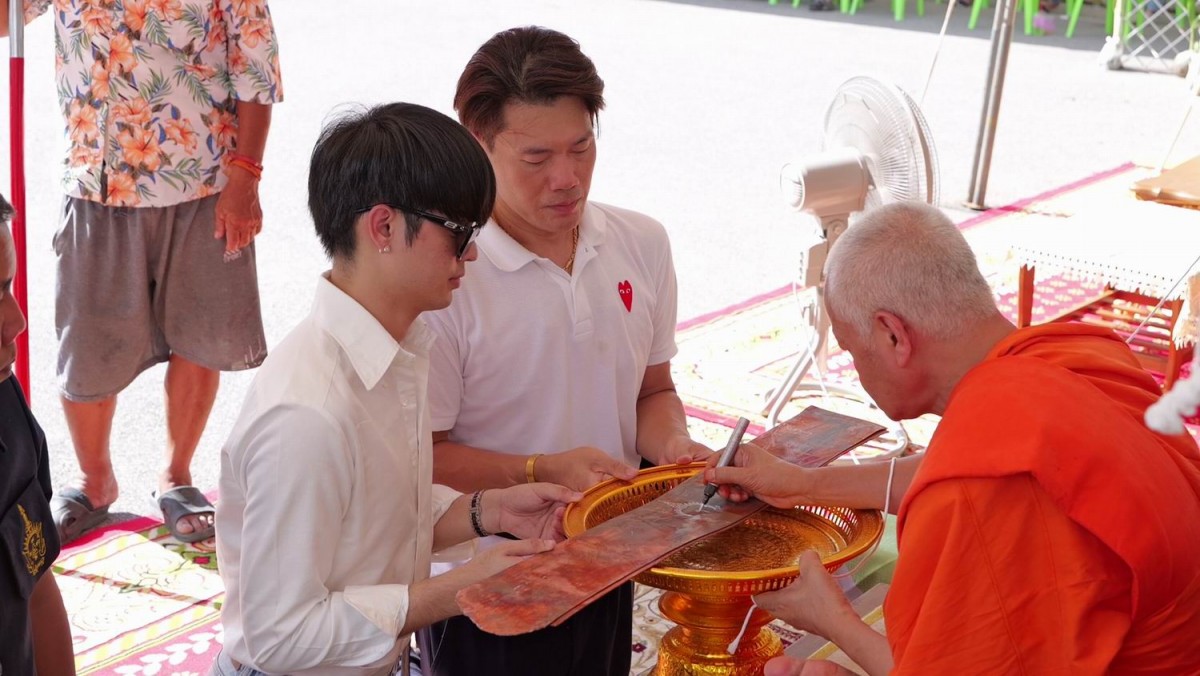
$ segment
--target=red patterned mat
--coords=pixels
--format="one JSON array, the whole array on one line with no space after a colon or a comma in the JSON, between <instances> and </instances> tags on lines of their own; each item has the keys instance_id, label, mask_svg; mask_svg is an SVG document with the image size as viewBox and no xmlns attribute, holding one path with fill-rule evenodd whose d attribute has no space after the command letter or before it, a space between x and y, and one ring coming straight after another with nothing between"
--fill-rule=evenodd
<instances>
[{"instance_id":1,"label":"red patterned mat","mask_svg":"<svg viewBox=\"0 0 1200 676\"><path fill-rule=\"evenodd\" d=\"M219 612L223 590L213 552L176 542L158 520L143 517L101 529L63 549L54 567L64 599L72 629L78 674L112 674L124 676L204 676L220 648Z\"/></svg>"}]
</instances>

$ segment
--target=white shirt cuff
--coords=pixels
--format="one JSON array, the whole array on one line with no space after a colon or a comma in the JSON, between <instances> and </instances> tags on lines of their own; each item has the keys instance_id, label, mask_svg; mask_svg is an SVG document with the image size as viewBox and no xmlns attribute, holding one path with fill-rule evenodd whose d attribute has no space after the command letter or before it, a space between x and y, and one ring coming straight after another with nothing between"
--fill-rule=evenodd
<instances>
[{"instance_id":1,"label":"white shirt cuff","mask_svg":"<svg viewBox=\"0 0 1200 676\"><path fill-rule=\"evenodd\" d=\"M404 625L409 607L409 594L407 585L387 584L389 585L349 586L343 591L344 601L385 633L394 637L399 636Z\"/></svg>"},{"instance_id":2,"label":"white shirt cuff","mask_svg":"<svg viewBox=\"0 0 1200 676\"><path fill-rule=\"evenodd\" d=\"M435 483L432 487L431 498L432 515L431 522L436 524L450 507L455 500L462 495L462 493L445 485Z\"/></svg>"}]
</instances>

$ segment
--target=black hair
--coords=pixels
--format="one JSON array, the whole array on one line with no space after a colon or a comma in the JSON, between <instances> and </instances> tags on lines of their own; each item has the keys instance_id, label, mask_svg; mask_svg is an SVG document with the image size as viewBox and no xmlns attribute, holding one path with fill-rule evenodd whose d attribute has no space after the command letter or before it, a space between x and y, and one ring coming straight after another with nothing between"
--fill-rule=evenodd
<instances>
[{"instance_id":1,"label":"black hair","mask_svg":"<svg viewBox=\"0 0 1200 676\"><path fill-rule=\"evenodd\" d=\"M346 112L324 128L311 155L308 189L308 205L318 235L328 256L352 260L355 252L355 221L362 211L378 204L388 204L441 213L456 222L483 223L491 216L497 184L487 155L467 130L450 117L426 107L408 103L392 103ZM420 227L421 219L406 212L406 242L411 244Z\"/></svg>"},{"instance_id":2,"label":"black hair","mask_svg":"<svg viewBox=\"0 0 1200 676\"><path fill-rule=\"evenodd\" d=\"M454 101L461 122L492 149L495 136L504 129L504 106L510 102L538 105L550 104L562 97L578 97L588 111L594 127L598 126L598 113L605 106L603 96L604 84L590 58L582 53L579 43L561 32L538 26L525 26L499 32L482 45L470 59L459 79Z\"/></svg>"}]
</instances>

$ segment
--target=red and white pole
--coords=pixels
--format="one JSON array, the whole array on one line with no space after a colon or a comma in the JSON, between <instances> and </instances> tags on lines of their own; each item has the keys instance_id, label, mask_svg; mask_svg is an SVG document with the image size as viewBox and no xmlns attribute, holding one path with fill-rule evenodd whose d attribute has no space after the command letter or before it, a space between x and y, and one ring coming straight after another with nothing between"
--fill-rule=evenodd
<instances>
[{"instance_id":1,"label":"red and white pole","mask_svg":"<svg viewBox=\"0 0 1200 676\"><path fill-rule=\"evenodd\" d=\"M28 320L28 284L26 258L26 213L24 157L24 2L20 0L9 0L10 85L10 108L11 188L10 199L15 211L12 228L17 267L12 289L20 309ZM15 374L28 399L30 395L29 330L17 337L17 352Z\"/></svg>"}]
</instances>

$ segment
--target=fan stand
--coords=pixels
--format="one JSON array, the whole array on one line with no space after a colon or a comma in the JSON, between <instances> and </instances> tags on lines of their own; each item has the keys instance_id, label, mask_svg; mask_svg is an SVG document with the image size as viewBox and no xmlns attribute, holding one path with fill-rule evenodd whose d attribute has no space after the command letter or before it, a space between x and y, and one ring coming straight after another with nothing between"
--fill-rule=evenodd
<instances>
[{"instance_id":1,"label":"fan stand","mask_svg":"<svg viewBox=\"0 0 1200 676\"><path fill-rule=\"evenodd\" d=\"M815 291L815 301L802 306L802 312L812 329L812 338L800 353L781 386L767 393L768 400L762 411L767 417L767 429L772 428L779 424L779 416L797 392L818 391L824 397L836 396L863 404L883 413L862 387L827 383L826 378L831 324L825 309L823 285L822 279L817 284L808 286L805 291ZM900 456L909 447L909 438L902 424L888 418L888 429L896 441L878 446L882 453L875 456L884 459ZM842 220L832 227L823 227L825 240L819 248L815 248L809 253L828 252L834 241L845 229L846 221ZM823 277L824 255L819 255L820 260L805 260L805 266L811 276ZM811 369L815 371L816 383L801 382ZM852 451L848 456L857 464L858 456ZM799 283L809 281L802 278Z\"/></svg>"}]
</instances>

